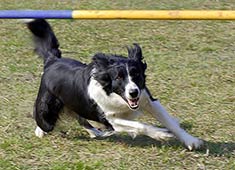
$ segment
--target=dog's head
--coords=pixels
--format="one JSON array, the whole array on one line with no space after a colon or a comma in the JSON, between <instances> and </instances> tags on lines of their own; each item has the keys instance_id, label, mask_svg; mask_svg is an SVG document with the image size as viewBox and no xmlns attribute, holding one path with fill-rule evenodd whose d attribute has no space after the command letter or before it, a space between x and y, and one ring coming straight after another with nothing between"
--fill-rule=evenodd
<instances>
[{"instance_id":1,"label":"dog's head","mask_svg":"<svg viewBox=\"0 0 235 170\"><path fill-rule=\"evenodd\" d=\"M130 109L134 110L139 107L139 101L142 91L145 87L145 71L147 67L146 63L143 60L142 51L139 45L135 44L133 48L128 48L128 57L114 55L96 54L93 58L95 65L95 69L94 78L101 84L107 95L114 93L122 97L122 98L126 103Z\"/></svg>"}]
</instances>

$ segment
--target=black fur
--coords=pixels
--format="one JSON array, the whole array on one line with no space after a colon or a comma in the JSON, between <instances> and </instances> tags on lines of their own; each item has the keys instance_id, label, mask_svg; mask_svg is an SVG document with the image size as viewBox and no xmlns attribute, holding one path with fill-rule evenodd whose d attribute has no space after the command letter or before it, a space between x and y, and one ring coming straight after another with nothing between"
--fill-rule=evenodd
<instances>
[{"instance_id":1,"label":"black fur","mask_svg":"<svg viewBox=\"0 0 235 170\"><path fill-rule=\"evenodd\" d=\"M34 40L36 48L35 51L43 58L44 62L44 72L41 79L41 82L37 98L35 104L34 112L34 116L38 126L44 131L47 132L52 131L58 118L59 113L64 106L68 107L70 109L78 114L82 117L87 119L96 121L102 123L108 127L106 128L112 129L112 127L109 123L104 117L103 112L99 108L96 103L89 99L87 92L87 86L89 82L91 69L92 69L94 64L87 65L75 60L66 58L61 58L61 53L59 49L59 44L49 24L44 20L40 19L26 24L34 36Z\"/></svg>"},{"instance_id":2,"label":"black fur","mask_svg":"<svg viewBox=\"0 0 235 170\"><path fill-rule=\"evenodd\" d=\"M75 112L80 116L79 121L84 127L93 128L85 119L92 120L102 123L109 129L113 130L112 126L105 117L105 115L101 109L88 95L88 86L92 77L100 83L107 94L108 95L113 92L119 94L125 101L124 92L124 88L127 74L126 66L128 66L129 72L133 78L133 80L141 90L145 88L145 75L146 63L142 62L143 59L141 49L136 43L133 48L128 48L128 58L116 55L108 55L100 53L97 54L92 57L92 62L88 65L72 59L66 58L61 58L61 52L59 49L59 44L49 24L44 19L38 19L31 22L27 23L28 28L33 34L35 45L35 51L44 59L44 72L41 79L41 82L34 108L34 116L37 124L43 131L47 132L52 131L59 116L59 114L63 107L66 107ZM135 91L131 95L135 96ZM95 73L91 73L96 69Z\"/></svg>"}]
</instances>

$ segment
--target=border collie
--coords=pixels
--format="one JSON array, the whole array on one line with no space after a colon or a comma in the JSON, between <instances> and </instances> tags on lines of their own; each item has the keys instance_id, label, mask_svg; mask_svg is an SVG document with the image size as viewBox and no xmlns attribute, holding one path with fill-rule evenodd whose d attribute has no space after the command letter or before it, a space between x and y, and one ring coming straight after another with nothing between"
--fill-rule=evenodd
<instances>
[{"instance_id":1,"label":"border collie","mask_svg":"<svg viewBox=\"0 0 235 170\"><path fill-rule=\"evenodd\" d=\"M203 143L202 140L192 136L181 128L176 118L170 116L158 100L153 98L145 83L145 72L148 65L143 61L142 50L138 44L134 44L133 47L128 48L128 57L117 55L98 53L93 56L92 60L89 64L85 64L73 59L67 58L62 58L58 41L50 25L44 19L37 19L26 22L27 26L32 33L35 45L35 50L38 55L44 59L44 69L38 94L34 107L34 116L37 126L35 133L40 139L45 134L53 130L60 113L64 107L68 108L77 114L78 121L89 133L91 137L105 137L116 133L125 132L134 137L139 134L146 135L154 139L159 140L174 137L178 139L190 150L197 149L201 147ZM150 112L165 128L159 128L133 120L144 112ZM91 125L88 120L92 120L100 123L105 126L105 130L101 130Z\"/></svg>"}]
</instances>

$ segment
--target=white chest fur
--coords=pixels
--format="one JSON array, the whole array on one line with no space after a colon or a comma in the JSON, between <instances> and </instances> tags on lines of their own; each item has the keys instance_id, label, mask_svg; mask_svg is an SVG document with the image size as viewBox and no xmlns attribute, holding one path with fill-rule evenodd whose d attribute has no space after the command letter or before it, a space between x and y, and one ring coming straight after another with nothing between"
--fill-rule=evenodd
<instances>
[{"instance_id":1,"label":"white chest fur","mask_svg":"<svg viewBox=\"0 0 235 170\"><path fill-rule=\"evenodd\" d=\"M130 110L128 106L121 96L117 95L116 93L112 93L109 95L107 95L100 83L92 78L91 79L88 88L88 94L101 108L104 112L111 112L115 113L120 112L126 112L129 110Z\"/></svg>"},{"instance_id":2,"label":"white chest fur","mask_svg":"<svg viewBox=\"0 0 235 170\"><path fill-rule=\"evenodd\" d=\"M140 112L138 111L134 111L129 108L127 104L122 97L116 94L117 93L112 93L109 95L107 95L100 83L95 80L92 77L91 79L88 88L88 93L90 97L91 98L95 101L104 112L107 117L115 117L119 118L123 117L131 119L137 116Z\"/></svg>"}]
</instances>

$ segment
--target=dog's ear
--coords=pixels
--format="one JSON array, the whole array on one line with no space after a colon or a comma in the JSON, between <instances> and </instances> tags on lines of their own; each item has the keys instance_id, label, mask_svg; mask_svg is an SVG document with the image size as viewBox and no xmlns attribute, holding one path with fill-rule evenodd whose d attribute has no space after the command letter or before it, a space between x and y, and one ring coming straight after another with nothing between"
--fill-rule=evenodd
<instances>
[{"instance_id":1,"label":"dog's ear","mask_svg":"<svg viewBox=\"0 0 235 170\"><path fill-rule=\"evenodd\" d=\"M93 62L95 63L98 68L105 69L109 66L109 59L107 55L106 57L106 55L102 53L99 53L95 54L92 58Z\"/></svg>"},{"instance_id":2,"label":"dog's ear","mask_svg":"<svg viewBox=\"0 0 235 170\"><path fill-rule=\"evenodd\" d=\"M140 46L138 44L134 43L134 45L133 43L134 47L127 47L128 53L128 57L136 60L141 61L143 58L142 54L142 50Z\"/></svg>"},{"instance_id":3,"label":"dog's ear","mask_svg":"<svg viewBox=\"0 0 235 170\"><path fill-rule=\"evenodd\" d=\"M142 55L142 50L140 46L138 44L134 43L134 45L133 43L134 47L127 47L128 53L128 57L135 60L140 62L142 67L143 67L143 70L146 70L147 66L146 62L144 61L142 61L144 57Z\"/></svg>"},{"instance_id":4,"label":"dog's ear","mask_svg":"<svg viewBox=\"0 0 235 170\"><path fill-rule=\"evenodd\" d=\"M104 71L100 71L98 72L93 75L95 80L96 80L101 84L103 88L106 92L108 94L110 94L112 91L112 80L108 73L107 73Z\"/></svg>"},{"instance_id":5,"label":"dog's ear","mask_svg":"<svg viewBox=\"0 0 235 170\"><path fill-rule=\"evenodd\" d=\"M101 84L103 88L106 92L108 94L110 94L112 90L112 81L110 76L107 70L110 64L110 58L104 54L102 53L96 53L98 54L94 55L92 59L95 65L96 70L93 75L96 80Z\"/></svg>"}]
</instances>

